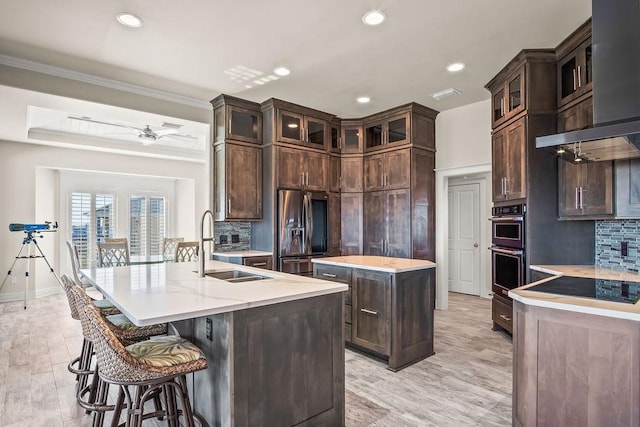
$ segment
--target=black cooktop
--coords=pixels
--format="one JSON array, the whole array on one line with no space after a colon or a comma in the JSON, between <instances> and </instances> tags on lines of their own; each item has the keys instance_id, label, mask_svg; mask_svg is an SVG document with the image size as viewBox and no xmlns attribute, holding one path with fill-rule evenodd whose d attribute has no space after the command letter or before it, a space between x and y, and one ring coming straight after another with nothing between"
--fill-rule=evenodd
<instances>
[{"instance_id":1,"label":"black cooktop","mask_svg":"<svg viewBox=\"0 0 640 427\"><path fill-rule=\"evenodd\" d=\"M640 300L640 282L635 282L615 280L584 278L563 276L531 287L526 290L562 295L590 298L601 300L633 304Z\"/></svg>"}]
</instances>

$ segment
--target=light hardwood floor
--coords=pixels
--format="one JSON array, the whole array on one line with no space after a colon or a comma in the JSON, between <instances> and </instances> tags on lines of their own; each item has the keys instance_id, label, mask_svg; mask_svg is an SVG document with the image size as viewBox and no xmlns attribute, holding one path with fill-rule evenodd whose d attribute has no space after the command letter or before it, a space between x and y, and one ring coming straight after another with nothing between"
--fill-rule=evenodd
<instances>
[{"instance_id":1,"label":"light hardwood floor","mask_svg":"<svg viewBox=\"0 0 640 427\"><path fill-rule=\"evenodd\" d=\"M435 312L435 355L397 373L386 370L383 363L349 350L346 354L346 423L347 427L364 426L511 426L512 348L510 339L502 333L491 331L491 303L489 299L449 293L450 310ZM68 361L79 354L82 341L79 323L71 318L65 297L61 294L28 301L28 309L24 310L21 302L0 303L0 426L90 426L91 418L75 404L75 378L67 370ZM162 424L152 419L148 425Z\"/></svg>"}]
</instances>

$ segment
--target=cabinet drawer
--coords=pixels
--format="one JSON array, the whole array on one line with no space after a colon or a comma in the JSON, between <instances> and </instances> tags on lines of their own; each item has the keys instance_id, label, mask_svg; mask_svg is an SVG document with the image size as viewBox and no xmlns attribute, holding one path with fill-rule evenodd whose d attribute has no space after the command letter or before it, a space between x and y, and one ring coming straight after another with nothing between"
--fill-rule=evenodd
<instances>
[{"instance_id":1,"label":"cabinet drawer","mask_svg":"<svg viewBox=\"0 0 640 427\"><path fill-rule=\"evenodd\" d=\"M244 265L263 269L272 270L272 256L262 256L260 257L252 257L244 258L243 263Z\"/></svg>"},{"instance_id":2,"label":"cabinet drawer","mask_svg":"<svg viewBox=\"0 0 640 427\"><path fill-rule=\"evenodd\" d=\"M344 322L350 324L352 323L352 306L350 305L345 304L344 311Z\"/></svg>"},{"instance_id":3,"label":"cabinet drawer","mask_svg":"<svg viewBox=\"0 0 640 427\"><path fill-rule=\"evenodd\" d=\"M502 327L510 333L512 333L513 328L512 326L513 322L512 318L513 314L512 302L498 296L494 294L492 304L492 318L494 322Z\"/></svg>"},{"instance_id":4,"label":"cabinet drawer","mask_svg":"<svg viewBox=\"0 0 640 427\"><path fill-rule=\"evenodd\" d=\"M351 279L351 268L345 267L333 266L329 266L316 264L314 277L321 279L337 282L346 283L350 283Z\"/></svg>"}]
</instances>

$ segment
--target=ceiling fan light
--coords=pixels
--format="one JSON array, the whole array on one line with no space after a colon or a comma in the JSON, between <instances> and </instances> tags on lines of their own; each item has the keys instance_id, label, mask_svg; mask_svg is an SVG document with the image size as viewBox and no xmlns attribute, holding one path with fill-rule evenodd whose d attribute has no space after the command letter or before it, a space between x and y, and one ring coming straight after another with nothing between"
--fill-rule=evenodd
<instances>
[{"instance_id":1,"label":"ceiling fan light","mask_svg":"<svg viewBox=\"0 0 640 427\"><path fill-rule=\"evenodd\" d=\"M141 134L139 135L139 139L142 143L142 144L147 146L152 144L155 143L157 138L155 136L146 134Z\"/></svg>"}]
</instances>

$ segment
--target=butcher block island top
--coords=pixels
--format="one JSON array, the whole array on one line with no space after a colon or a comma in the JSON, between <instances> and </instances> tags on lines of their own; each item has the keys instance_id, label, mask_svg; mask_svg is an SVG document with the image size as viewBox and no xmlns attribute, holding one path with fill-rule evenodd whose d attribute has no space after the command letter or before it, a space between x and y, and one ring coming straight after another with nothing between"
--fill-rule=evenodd
<instances>
[{"instance_id":1,"label":"butcher block island top","mask_svg":"<svg viewBox=\"0 0 640 427\"><path fill-rule=\"evenodd\" d=\"M135 324L141 326L181 320L290 301L344 291L348 289L346 285L322 280L217 261L207 260L205 267L205 271L241 271L265 277L261 280L241 282L230 282L212 277L198 278L196 263L169 263L103 268L95 268L83 270L91 282Z\"/></svg>"},{"instance_id":2,"label":"butcher block island top","mask_svg":"<svg viewBox=\"0 0 640 427\"><path fill-rule=\"evenodd\" d=\"M436 264L432 261L400 258L376 256L351 255L353 256L348 256L321 258L316 258L312 259L312 263L350 267L378 271L394 273L432 268L435 268Z\"/></svg>"},{"instance_id":3,"label":"butcher block island top","mask_svg":"<svg viewBox=\"0 0 640 427\"><path fill-rule=\"evenodd\" d=\"M640 321L640 303L634 301L634 297L640 289L640 276L637 272L587 265L532 265L531 269L551 276L510 291L509 295L515 300L527 305L543 307L630 320ZM587 297L581 296L579 291L574 295L568 295L565 291L572 288L575 292L579 290L583 278L585 287L599 287L594 291L602 295ZM626 298L621 298L617 301L607 295L615 292L616 285L621 289L617 292L626 294ZM568 287L562 285L561 281L572 278L573 284ZM546 292L535 291L538 284L547 288ZM552 292L556 280L561 290L557 293Z\"/></svg>"}]
</instances>

